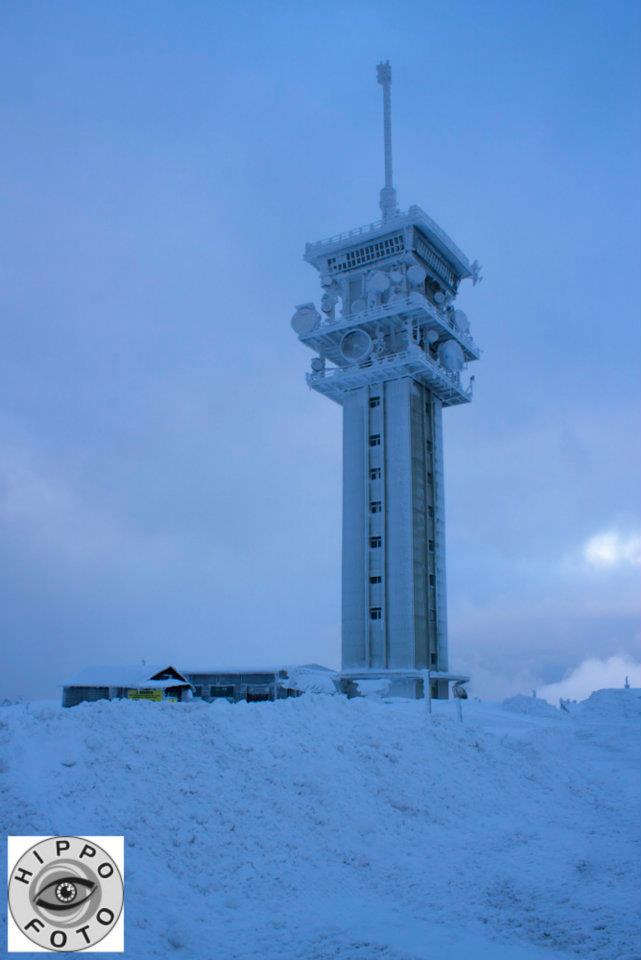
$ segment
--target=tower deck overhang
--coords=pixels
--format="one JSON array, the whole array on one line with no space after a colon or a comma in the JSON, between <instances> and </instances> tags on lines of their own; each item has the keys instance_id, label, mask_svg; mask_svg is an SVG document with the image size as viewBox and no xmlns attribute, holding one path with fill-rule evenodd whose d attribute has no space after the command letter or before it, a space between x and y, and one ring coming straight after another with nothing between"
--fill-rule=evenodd
<instances>
[{"instance_id":1,"label":"tower deck overhang","mask_svg":"<svg viewBox=\"0 0 641 960\"><path fill-rule=\"evenodd\" d=\"M348 366L331 368L307 374L306 379L310 387L342 405L346 393L367 385L410 377L428 387L442 402L444 407L470 402L472 398L472 386L465 388L461 385L459 376L448 371L437 362L433 360L418 346L412 345L403 351Z\"/></svg>"},{"instance_id":2,"label":"tower deck overhang","mask_svg":"<svg viewBox=\"0 0 641 960\"><path fill-rule=\"evenodd\" d=\"M399 327L399 319L403 322L411 321L426 329L433 329L440 339L455 339L462 348L466 362L479 359L481 351L470 334L458 328L445 311L440 309L423 295L417 292L412 292L404 297L398 297L378 306L331 321L323 321L310 333L299 337L302 343L321 354L338 366L345 366L345 360L340 350L340 342L343 335L352 328L357 326L368 331L373 337L378 327L387 332L392 332Z\"/></svg>"},{"instance_id":3,"label":"tower deck overhang","mask_svg":"<svg viewBox=\"0 0 641 960\"><path fill-rule=\"evenodd\" d=\"M406 213L401 213L383 220L379 220L332 237L306 244L304 259L322 272L324 264L330 256L343 252L355 245L373 241L393 231L413 227L418 228L432 245L452 266L459 279L474 277L474 267L465 255L449 236L436 224L434 220L417 205L411 205Z\"/></svg>"}]
</instances>

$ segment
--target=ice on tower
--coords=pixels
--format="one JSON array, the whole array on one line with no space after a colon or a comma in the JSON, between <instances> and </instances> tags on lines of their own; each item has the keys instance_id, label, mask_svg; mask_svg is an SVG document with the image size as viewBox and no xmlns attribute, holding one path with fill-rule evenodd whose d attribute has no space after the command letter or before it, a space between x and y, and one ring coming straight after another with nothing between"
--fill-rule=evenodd
<instances>
[{"instance_id":1,"label":"ice on tower","mask_svg":"<svg viewBox=\"0 0 641 960\"><path fill-rule=\"evenodd\" d=\"M291 323L301 342L314 351L308 385L343 406L342 679L347 691L360 679L388 679L391 694L420 696L429 669L433 696L448 697L448 665L442 417L443 408L471 401L472 385L466 367L480 356L465 313L454 305L461 280L479 280L479 269L418 205L400 213L392 180L390 67L387 62L376 69L384 97L385 178L380 200L382 220L325 240L307 244L304 258L319 271L322 292L319 311L312 302L298 306Z\"/></svg>"}]
</instances>

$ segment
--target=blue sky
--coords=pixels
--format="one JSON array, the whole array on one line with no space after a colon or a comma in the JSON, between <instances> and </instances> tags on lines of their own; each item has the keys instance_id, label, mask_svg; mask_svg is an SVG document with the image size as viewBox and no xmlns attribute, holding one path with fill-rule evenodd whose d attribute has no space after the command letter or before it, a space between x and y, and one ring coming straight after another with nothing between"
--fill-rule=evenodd
<instances>
[{"instance_id":1,"label":"blue sky","mask_svg":"<svg viewBox=\"0 0 641 960\"><path fill-rule=\"evenodd\" d=\"M315 272L301 260L305 243L375 219L382 176L381 105L374 67L380 58L392 61L395 178L401 206L420 203L484 269L484 283L460 295L484 354L476 370L476 401L445 414L450 638L453 664L475 672L478 691L495 695L554 681L586 659L638 655L640 206L639 47L641 8L636 2L273 3L143 2L12 2L0 8L1 124L0 305L4 335L0 363L0 557L3 696L56 695L57 685L84 663L169 659L187 666L309 660L338 665L340 637L340 408L305 387L309 358L288 325L295 304L319 298Z\"/></svg>"}]
</instances>

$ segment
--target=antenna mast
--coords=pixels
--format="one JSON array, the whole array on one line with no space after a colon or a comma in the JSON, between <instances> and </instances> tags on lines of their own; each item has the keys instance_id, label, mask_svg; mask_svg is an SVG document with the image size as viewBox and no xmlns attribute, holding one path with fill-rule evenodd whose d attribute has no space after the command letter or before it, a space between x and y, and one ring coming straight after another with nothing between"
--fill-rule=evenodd
<instances>
[{"instance_id":1,"label":"antenna mast","mask_svg":"<svg viewBox=\"0 0 641 960\"><path fill-rule=\"evenodd\" d=\"M395 190L393 186L392 161L391 118L391 67L388 60L377 65L377 81L383 88L384 124L385 187L380 191L380 205L384 222L398 213L398 208Z\"/></svg>"}]
</instances>

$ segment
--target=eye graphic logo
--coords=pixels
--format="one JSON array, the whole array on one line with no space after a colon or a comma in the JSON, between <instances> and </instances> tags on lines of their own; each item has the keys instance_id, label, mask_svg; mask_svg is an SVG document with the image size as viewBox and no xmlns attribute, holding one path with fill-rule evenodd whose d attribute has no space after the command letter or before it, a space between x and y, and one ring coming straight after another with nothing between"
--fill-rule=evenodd
<instances>
[{"instance_id":1,"label":"eye graphic logo","mask_svg":"<svg viewBox=\"0 0 641 960\"><path fill-rule=\"evenodd\" d=\"M123 907L124 893L122 876L114 859L92 838L66 837L45 837L25 851L9 870L9 908L14 922L22 933L42 950L73 952L85 950L104 940L117 923Z\"/></svg>"}]
</instances>

